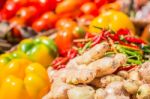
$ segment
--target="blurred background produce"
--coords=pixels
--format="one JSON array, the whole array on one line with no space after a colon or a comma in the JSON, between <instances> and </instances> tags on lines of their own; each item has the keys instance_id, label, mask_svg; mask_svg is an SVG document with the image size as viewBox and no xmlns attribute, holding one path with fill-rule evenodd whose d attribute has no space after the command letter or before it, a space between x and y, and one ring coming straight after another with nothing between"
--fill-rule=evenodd
<instances>
[{"instance_id":1,"label":"blurred background produce","mask_svg":"<svg viewBox=\"0 0 150 99\"><path fill-rule=\"evenodd\" d=\"M36 35L49 35L62 31L68 34L72 31L75 38L81 36L82 38L83 34L77 32L89 32L87 31L92 32L94 31L92 29L88 29L88 27L90 23L94 18L98 16L100 17L104 17L102 23L96 26L98 26L110 28L112 28L112 30L119 28L129 28L138 35L141 36L145 26L149 23L150 23L150 14L149 16L150 10L149 5L150 1L148 0L81 0L83 1L77 0L23 0L1 0L0 3L0 34L0 38L3 43L2 44L0 43L1 49L0 47L1 52L2 52L9 49L13 46L15 45L21 40L25 38L32 37ZM109 22L104 13L108 14L106 13L110 12L112 14L107 16L110 17L114 16L114 18L109 19ZM118 13L118 18L116 19L120 22L115 22L115 14ZM124 11L122 12L126 13L129 17L129 18L121 12L120 12L120 16L118 11ZM64 19L70 21L64 22L66 21L63 22ZM116 12L112 11L109 10L117 10L117 12ZM62 29L61 27L66 27L66 29ZM91 22L96 24L98 24L95 22ZM134 25L134 27L132 24L133 21ZM99 19L100 21L100 18L96 18ZM71 27L72 29L68 28ZM124 24L121 23L124 22ZM135 25L136 28L134 28ZM106 23L110 24L105 24Z\"/></svg>"}]
</instances>

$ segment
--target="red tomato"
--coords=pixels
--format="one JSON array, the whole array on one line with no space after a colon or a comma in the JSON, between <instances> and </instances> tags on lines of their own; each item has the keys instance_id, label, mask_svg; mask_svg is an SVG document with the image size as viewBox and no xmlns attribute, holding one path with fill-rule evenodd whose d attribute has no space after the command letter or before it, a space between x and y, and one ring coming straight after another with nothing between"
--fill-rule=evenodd
<instances>
[{"instance_id":1,"label":"red tomato","mask_svg":"<svg viewBox=\"0 0 150 99\"><path fill-rule=\"evenodd\" d=\"M52 25L48 26L47 25L47 21L42 19L40 19L36 21L32 24L32 28L36 31L38 32L48 30L51 26Z\"/></svg>"},{"instance_id":2,"label":"red tomato","mask_svg":"<svg viewBox=\"0 0 150 99\"><path fill-rule=\"evenodd\" d=\"M51 10L54 10L56 6L57 2L56 0L29 0L28 5L30 6L34 6L38 8L39 12L43 13L43 12Z\"/></svg>"},{"instance_id":3,"label":"red tomato","mask_svg":"<svg viewBox=\"0 0 150 99\"><path fill-rule=\"evenodd\" d=\"M97 6L98 7L104 6L103 5L108 3L108 0L94 0L94 1Z\"/></svg>"},{"instance_id":4,"label":"red tomato","mask_svg":"<svg viewBox=\"0 0 150 99\"><path fill-rule=\"evenodd\" d=\"M57 20L58 20L58 16L53 12L48 12L44 13L41 17L43 19L47 21L49 25L50 23L52 26L53 27L54 27Z\"/></svg>"},{"instance_id":5,"label":"red tomato","mask_svg":"<svg viewBox=\"0 0 150 99\"><path fill-rule=\"evenodd\" d=\"M11 2L6 2L2 10L1 11L2 19L6 19L5 20L9 19L14 16L18 9L21 8L21 4L13 2L9 1Z\"/></svg>"},{"instance_id":6,"label":"red tomato","mask_svg":"<svg viewBox=\"0 0 150 99\"><path fill-rule=\"evenodd\" d=\"M98 8L99 7L100 7L108 3L111 3L117 0L94 0L94 1Z\"/></svg>"},{"instance_id":7,"label":"red tomato","mask_svg":"<svg viewBox=\"0 0 150 99\"><path fill-rule=\"evenodd\" d=\"M34 6L31 6L27 7L23 7L19 10L17 11L16 15L17 17L22 19L28 23L26 24L29 24L33 22L38 16L38 12L37 8L33 7Z\"/></svg>"},{"instance_id":8,"label":"red tomato","mask_svg":"<svg viewBox=\"0 0 150 99\"><path fill-rule=\"evenodd\" d=\"M72 45L72 39L73 41L72 37L73 39L72 33L71 33L68 31L59 31L56 36L55 41L58 48L60 52L64 50L70 49Z\"/></svg>"},{"instance_id":9,"label":"red tomato","mask_svg":"<svg viewBox=\"0 0 150 99\"><path fill-rule=\"evenodd\" d=\"M60 30L64 30L71 31L72 32L77 25L77 23L71 19L64 19L66 18L58 20L56 24L56 28Z\"/></svg>"},{"instance_id":10,"label":"red tomato","mask_svg":"<svg viewBox=\"0 0 150 99\"><path fill-rule=\"evenodd\" d=\"M7 2L12 2L21 4L22 6L26 6L28 1L30 0L7 0Z\"/></svg>"},{"instance_id":11,"label":"red tomato","mask_svg":"<svg viewBox=\"0 0 150 99\"><path fill-rule=\"evenodd\" d=\"M45 13L37 20L32 24L32 28L37 31L47 30L54 27L56 22L58 18L56 14L52 12L47 12Z\"/></svg>"},{"instance_id":12,"label":"red tomato","mask_svg":"<svg viewBox=\"0 0 150 99\"><path fill-rule=\"evenodd\" d=\"M7 20L8 19L9 19L14 16L18 9L19 9L23 6L27 6L26 5L28 1L29 0L7 0L4 6L3 7L2 11L1 15L2 13L2 18ZM0 3L1 5L1 1Z\"/></svg>"},{"instance_id":13,"label":"red tomato","mask_svg":"<svg viewBox=\"0 0 150 99\"><path fill-rule=\"evenodd\" d=\"M95 16L99 15L98 14L98 9L95 3L91 2L86 2L88 3L84 3L80 8L81 11L85 14L91 14Z\"/></svg>"}]
</instances>

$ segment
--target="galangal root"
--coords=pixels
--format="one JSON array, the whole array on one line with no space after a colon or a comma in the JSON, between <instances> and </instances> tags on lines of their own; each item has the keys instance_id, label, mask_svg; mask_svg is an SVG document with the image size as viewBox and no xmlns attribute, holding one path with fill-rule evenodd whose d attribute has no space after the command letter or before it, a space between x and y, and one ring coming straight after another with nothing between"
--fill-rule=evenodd
<instances>
[{"instance_id":1,"label":"galangal root","mask_svg":"<svg viewBox=\"0 0 150 99\"><path fill-rule=\"evenodd\" d=\"M104 42L105 43L98 44L81 55L74 58L69 61L65 68L59 70L55 70L51 67L49 67L48 71L49 77L51 84L51 88L48 94L43 97L43 99L150 99L150 62L145 62L143 65L139 66L139 68L128 71L119 71L116 73L117 69L123 66L127 63L126 62L127 58L125 54L119 53L114 54L109 56L104 55L110 48L108 43Z\"/></svg>"}]
</instances>

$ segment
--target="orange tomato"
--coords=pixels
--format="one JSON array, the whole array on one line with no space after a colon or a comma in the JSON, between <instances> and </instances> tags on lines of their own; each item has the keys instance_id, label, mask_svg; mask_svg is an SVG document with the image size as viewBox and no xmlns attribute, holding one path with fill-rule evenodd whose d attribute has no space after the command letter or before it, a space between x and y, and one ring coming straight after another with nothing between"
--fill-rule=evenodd
<instances>
[{"instance_id":1,"label":"orange tomato","mask_svg":"<svg viewBox=\"0 0 150 99\"><path fill-rule=\"evenodd\" d=\"M80 25L89 25L91 22L95 17L92 15L86 14L88 15L84 15L78 18L78 21Z\"/></svg>"},{"instance_id":2,"label":"orange tomato","mask_svg":"<svg viewBox=\"0 0 150 99\"><path fill-rule=\"evenodd\" d=\"M106 4L99 9L99 12L102 13L109 10L114 9L115 10L119 10L117 11L121 10L121 7L119 3L115 2L114 3L110 3Z\"/></svg>"},{"instance_id":3,"label":"orange tomato","mask_svg":"<svg viewBox=\"0 0 150 99\"><path fill-rule=\"evenodd\" d=\"M65 0L63 1L57 5L56 10L55 10L57 14L61 14L68 13L72 12L78 8L78 2L75 0Z\"/></svg>"},{"instance_id":4,"label":"orange tomato","mask_svg":"<svg viewBox=\"0 0 150 99\"><path fill-rule=\"evenodd\" d=\"M65 49L70 49L72 45L72 42L73 38L72 40L73 36L72 33L69 31L59 31L56 36L55 41L56 44L59 50L60 51L67 50Z\"/></svg>"},{"instance_id":5,"label":"orange tomato","mask_svg":"<svg viewBox=\"0 0 150 99\"><path fill-rule=\"evenodd\" d=\"M12 24L11 25L17 26L20 25L21 26L25 24L25 20L15 17L12 18L8 21Z\"/></svg>"},{"instance_id":6,"label":"orange tomato","mask_svg":"<svg viewBox=\"0 0 150 99\"><path fill-rule=\"evenodd\" d=\"M61 19L57 21L56 26L57 29L62 30L73 31L74 29L77 25L77 23L71 19L63 18L65 19Z\"/></svg>"}]
</instances>

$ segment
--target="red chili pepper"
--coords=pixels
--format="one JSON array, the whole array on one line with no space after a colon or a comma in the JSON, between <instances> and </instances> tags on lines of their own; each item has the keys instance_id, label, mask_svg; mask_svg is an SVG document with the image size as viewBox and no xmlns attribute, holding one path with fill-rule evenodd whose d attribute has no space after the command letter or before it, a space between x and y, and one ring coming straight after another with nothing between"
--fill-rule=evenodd
<instances>
[{"instance_id":1,"label":"red chili pepper","mask_svg":"<svg viewBox=\"0 0 150 99\"><path fill-rule=\"evenodd\" d=\"M53 68L57 70L67 67L66 66L66 65L61 65L57 66L57 68Z\"/></svg>"},{"instance_id":2,"label":"red chili pepper","mask_svg":"<svg viewBox=\"0 0 150 99\"><path fill-rule=\"evenodd\" d=\"M122 66L117 69L116 73L123 70L126 71L130 71L128 70L134 69L138 67L138 65L132 65L130 66Z\"/></svg>"},{"instance_id":3,"label":"red chili pepper","mask_svg":"<svg viewBox=\"0 0 150 99\"><path fill-rule=\"evenodd\" d=\"M99 36L95 36L92 41L94 42L91 44L91 48L92 47L101 42L102 40L102 36L98 35Z\"/></svg>"},{"instance_id":4,"label":"red chili pepper","mask_svg":"<svg viewBox=\"0 0 150 99\"><path fill-rule=\"evenodd\" d=\"M119 43L122 45L127 46L132 48L139 49L139 47L135 45L128 44L124 42L120 41Z\"/></svg>"},{"instance_id":5,"label":"red chili pepper","mask_svg":"<svg viewBox=\"0 0 150 99\"><path fill-rule=\"evenodd\" d=\"M131 43L144 44L146 44L144 41L138 38L132 37L124 37L125 40Z\"/></svg>"},{"instance_id":6,"label":"red chili pepper","mask_svg":"<svg viewBox=\"0 0 150 99\"><path fill-rule=\"evenodd\" d=\"M77 54L78 53L77 50L73 49L69 49L71 50L68 50L67 55L68 58L70 59L74 58Z\"/></svg>"},{"instance_id":7,"label":"red chili pepper","mask_svg":"<svg viewBox=\"0 0 150 99\"><path fill-rule=\"evenodd\" d=\"M131 35L130 31L127 29L119 29L116 34L116 35L120 36L121 35Z\"/></svg>"},{"instance_id":8,"label":"red chili pepper","mask_svg":"<svg viewBox=\"0 0 150 99\"><path fill-rule=\"evenodd\" d=\"M102 36L101 34L103 40L105 40L109 38L113 39L114 41L115 39L114 40L115 37L113 36L116 36L109 31L105 30L102 31L102 32Z\"/></svg>"},{"instance_id":9,"label":"red chili pepper","mask_svg":"<svg viewBox=\"0 0 150 99\"><path fill-rule=\"evenodd\" d=\"M120 41L120 37L123 36L131 34L129 33L131 32L127 29L121 29L116 32L118 33L113 34L110 32L106 30L103 30L102 33L102 39L104 40L108 38L108 37L115 41Z\"/></svg>"},{"instance_id":10,"label":"red chili pepper","mask_svg":"<svg viewBox=\"0 0 150 99\"><path fill-rule=\"evenodd\" d=\"M85 39L90 38L92 38L96 35L90 34L92 33L87 32L85 36Z\"/></svg>"},{"instance_id":11,"label":"red chili pepper","mask_svg":"<svg viewBox=\"0 0 150 99\"><path fill-rule=\"evenodd\" d=\"M113 34L112 36L111 32L104 30L103 30L101 34L102 35L96 35L95 38L94 36L92 41L94 42L90 45L93 46L94 46L99 43L103 40L107 40L109 38L107 37L113 38Z\"/></svg>"},{"instance_id":12,"label":"red chili pepper","mask_svg":"<svg viewBox=\"0 0 150 99\"><path fill-rule=\"evenodd\" d=\"M65 52L61 52L61 55L63 55L63 57L59 57L55 59L52 63L52 67L57 70L58 70L65 67L66 64L69 60L70 59L74 58L77 54L77 51L74 49L70 49L68 50L63 51Z\"/></svg>"},{"instance_id":13,"label":"red chili pepper","mask_svg":"<svg viewBox=\"0 0 150 99\"><path fill-rule=\"evenodd\" d=\"M55 59L52 63L52 67L57 70L58 68L61 69L59 68L63 66L61 65L66 65L66 64L69 60L69 58L67 57L59 57Z\"/></svg>"},{"instance_id":14,"label":"red chili pepper","mask_svg":"<svg viewBox=\"0 0 150 99\"><path fill-rule=\"evenodd\" d=\"M85 44L83 43L76 43L75 45L80 48L84 47Z\"/></svg>"},{"instance_id":15,"label":"red chili pepper","mask_svg":"<svg viewBox=\"0 0 150 99\"><path fill-rule=\"evenodd\" d=\"M113 35L115 36L111 36L112 39L116 41L120 41L120 37L122 36L131 35L130 31L127 29L119 29L116 34Z\"/></svg>"},{"instance_id":16,"label":"red chili pepper","mask_svg":"<svg viewBox=\"0 0 150 99\"><path fill-rule=\"evenodd\" d=\"M66 57L67 55L67 50L59 50L59 55L62 57Z\"/></svg>"}]
</instances>

